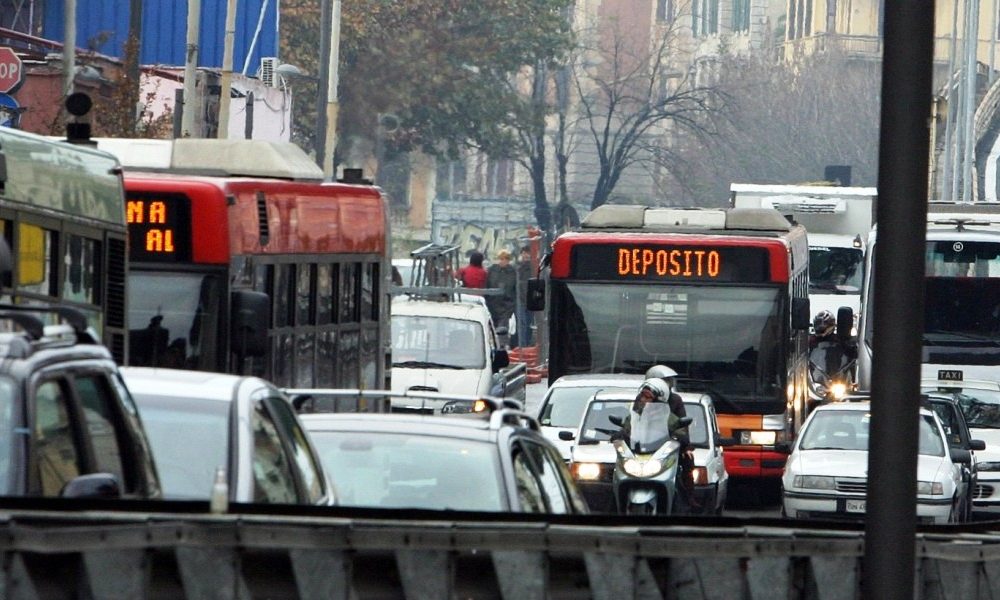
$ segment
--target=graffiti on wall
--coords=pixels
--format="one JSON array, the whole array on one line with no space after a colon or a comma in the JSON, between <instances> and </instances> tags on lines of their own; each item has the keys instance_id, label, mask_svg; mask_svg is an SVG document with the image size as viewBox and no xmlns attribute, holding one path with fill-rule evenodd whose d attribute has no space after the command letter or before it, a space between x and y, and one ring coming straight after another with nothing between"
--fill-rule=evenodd
<instances>
[{"instance_id":1,"label":"graffiti on wall","mask_svg":"<svg viewBox=\"0 0 1000 600\"><path fill-rule=\"evenodd\" d=\"M488 258L494 257L500 249L505 248L515 253L520 246L524 244L527 237L527 224L519 228L508 226L496 227L465 222L467 223L454 223L440 226L435 236L439 243L459 245L463 256L474 250L479 250Z\"/></svg>"}]
</instances>

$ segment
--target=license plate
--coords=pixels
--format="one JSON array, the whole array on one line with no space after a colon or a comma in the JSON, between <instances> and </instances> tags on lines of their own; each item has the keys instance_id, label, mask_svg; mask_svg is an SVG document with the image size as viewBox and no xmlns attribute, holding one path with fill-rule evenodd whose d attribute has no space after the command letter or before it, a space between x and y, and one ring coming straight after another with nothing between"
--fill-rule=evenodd
<instances>
[{"instance_id":1,"label":"license plate","mask_svg":"<svg viewBox=\"0 0 1000 600\"><path fill-rule=\"evenodd\" d=\"M847 499L845 502L845 508L846 512L855 513L864 513L866 510L866 500L859 500Z\"/></svg>"}]
</instances>

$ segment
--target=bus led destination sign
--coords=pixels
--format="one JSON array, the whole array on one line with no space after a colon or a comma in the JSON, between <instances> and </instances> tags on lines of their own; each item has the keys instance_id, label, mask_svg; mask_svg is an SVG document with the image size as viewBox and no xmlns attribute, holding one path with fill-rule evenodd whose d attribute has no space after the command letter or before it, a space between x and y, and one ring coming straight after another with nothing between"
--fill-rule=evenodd
<instances>
[{"instance_id":1,"label":"bus led destination sign","mask_svg":"<svg viewBox=\"0 0 1000 600\"><path fill-rule=\"evenodd\" d=\"M574 278L602 280L685 281L700 281L754 283L768 282L770 273L768 250L758 247L683 245L594 244L577 246L573 249L571 273Z\"/></svg>"},{"instance_id":2,"label":"bus led destination sign","mask_svg":"<svg viewBox=\"0 0 1000 600\"><path fill-rule=\"evenodd\" d=\"M190 199L182 194L127 194L126 218L129 235L129 261L142 262L179 262L191 260L191 248Z\"/></svg>"}]
</instances>

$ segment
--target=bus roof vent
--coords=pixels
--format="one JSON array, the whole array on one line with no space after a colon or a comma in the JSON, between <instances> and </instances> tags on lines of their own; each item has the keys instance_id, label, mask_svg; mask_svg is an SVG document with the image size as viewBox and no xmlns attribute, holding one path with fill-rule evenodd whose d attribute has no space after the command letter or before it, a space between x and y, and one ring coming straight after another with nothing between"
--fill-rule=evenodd
<instances>
[{"instance_id":1,"label":"bus roof vent","mask_svg":"<svg viewBox=\"0 0 1000 600\"><path fill-rule=\"evenodd\" d=\"M235 140L192 138L180 138L173 141L171 168L180 171L217 171L230 176L267 177L312 181L323 181L324 174L314 161L296 144L289 142L276 142L261 140Z\"/></svg>"},{"instance_id":2,"label":"bus roof vent","mask_svg":"<svg viewBox=\"0 0 1000 600\"><path fill-rule=\"evenodd\" d=\"M653 228L667 228L671 227L678 228L721 229L725 227L726 221L726 212L719 209L682 208L650 208L645 215L645 226Z\"/></svg>"},{"instance_id":3,"label":"bus roof vent","mask_svg":"<svg viewBox=\"0 0 1000 600\"><path fill-rule=\"evenodd\" d=\"M605 228L609 227L640 228L644 225L644 214L648 207L637 205L610 205L606 204L596 208L586 215L580 226L584 228Z\"/></svg>"},{"instance_id":4,"label":"bus roof vent","mask_svg":"<svg viewBox=\"0 0 1000 600\"><path fill-rule=\"evenodd\" d=\"M774 231L788 231L792 226L788 220L780 213L773 209L735 208L728 211L725 226L729 230Z\"/></svg>"}]
</instances>

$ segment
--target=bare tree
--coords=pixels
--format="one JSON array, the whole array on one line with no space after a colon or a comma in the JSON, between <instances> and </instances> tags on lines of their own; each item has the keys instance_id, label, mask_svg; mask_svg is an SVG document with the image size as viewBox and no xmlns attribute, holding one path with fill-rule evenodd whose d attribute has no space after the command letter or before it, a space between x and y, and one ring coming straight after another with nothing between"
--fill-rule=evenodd
<instances>
[{"instance_id":1,"label":"bare tree","mask_svg":"<svg viewBox=\"0 0 1000 600\"><path fill-rule=\"evenodd\" d=\"M698 137L714 134L711 115L723 107L726 96L715 85L701 85L693 70L677 68L687 62L679 43L676 26L670 25L661 29L656 39L635 35L610 22L595 37L594 47L579 54L573 64L572 74L581 121L596 151L597 179L590 208L605 204L627 169L661 160L678 160L668 145L668 132L683 129Z\"/></svg>"},{"instance_id":2,"label":"bare tree","mask_svg":"<svg viewBox=\"0 0 1000 600\"><path fill-rule=\"evenodd\" d=\"M851 58L832 47L822 54L795 56L790 60L775 58L775 54L764 52L748 57L722 56L718 65L719 85L731 99L717 123L721 134L709 140L680 140L678 150L685 160L674 163L673 180L697 204L708 204L715 198L721 203L728 197L729 183L803 183L822 180L825 165L851 165L853 185L875 185L877 177L880 71L878 61Z\"/></svg>"}]
</instances>

